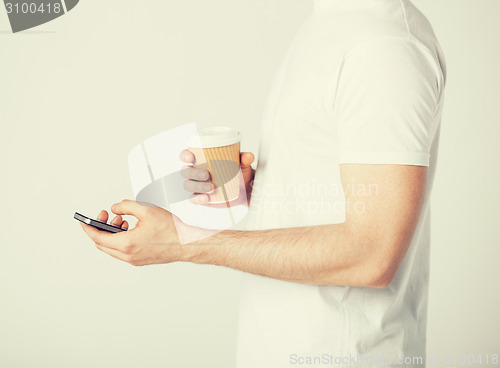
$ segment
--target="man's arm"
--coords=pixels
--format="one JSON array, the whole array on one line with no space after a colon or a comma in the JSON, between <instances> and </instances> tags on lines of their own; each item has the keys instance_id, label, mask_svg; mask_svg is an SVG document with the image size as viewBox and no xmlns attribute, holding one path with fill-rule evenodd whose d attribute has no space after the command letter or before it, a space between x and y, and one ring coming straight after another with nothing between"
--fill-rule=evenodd
<instances>
[{"instance_id":1,"label":"man's arm","mask_svg":"<svg viewBox=\"0 0 500 368\"><path fill-rule=\"evenodd\" d=\"M346 202L363 202L365 211L347 211L345 223L339 224L296 228L255 231L222 231L206 239L180 246L176 230L176 219L167 211L158 207L147 207L132 201L123 201L113 206L112 211L119 216L111 221L119 227L122 221L121 214L133 215L139 219L136 227L126 232L111 234L100 231L82 223L81 225L100 250L133 265L142 265L183 261L224 266L263 276L294 282L322 285L344 285L383 288L391 282L411 242L420 214L425 192L427 168L422 166L388 165L341 165L341 177L344 188L370 188L369 195L353 190L346 190ZM201 229L188 227L193 231L205 231Z\"/></svg>"},{"instance_id":2,"label":"man's arm","mask_svg":"<svg viewBox=\"0 0 500 368\"><path fill-rule=\"evenodd\" d=\"M390 283L409 246L417 224L424 198L427 168L420 166L386 165L341 165L341 179L346 193L346 201L363 204L364 211L351 211L346 214L346 223L308 227L254 231L224 231L190 245L186 260L201 264L211 264L225 266L260 275L283 280L303 283L325 285L342 285L376 287L385 287Z\"/></svg>"}]
</instances>

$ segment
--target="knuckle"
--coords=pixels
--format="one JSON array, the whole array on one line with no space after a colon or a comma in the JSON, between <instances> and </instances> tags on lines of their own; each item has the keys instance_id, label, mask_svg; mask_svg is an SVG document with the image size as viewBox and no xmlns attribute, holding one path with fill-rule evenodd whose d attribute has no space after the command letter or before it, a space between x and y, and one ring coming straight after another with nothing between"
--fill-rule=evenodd
<instances>
[{"instance_id":1,"label":"knuckle","mask_svg":"<svg viewBox=\"0 0 500 368\"><path fill-rule=\"evenodd\" d=\"M125 253L132 253L136 248L135 243L129 238L127 238L123 241L122 246L122 251Z\"/></svg>"},{"instance_id":2,"label":"knuckle","mask_svg":"<svg viewBox=\"0 0 500 368\"><path fill-rule=\"evenodd\" d=\"M148 202L144 201L139 201L137 202L138 206L138 209L141 211L147 211L151 206L152 205Z\"/></svg>"},{"instance_id":3,"label":"knuckle","mask_svg":"<svg viewBox=\"0 0 500 368\"><path fill-rule=\"evenodd\" d=\"M194 169L192 175L193 173L193 179L200 180L206 180L209 178L209 174L207 170L199 169Z\"/></svg>"},{"instance_id":4,"label":"knuckle","mask_svg":"<svg viewBox=\"0 0 500 368\"><path fill-rule=\"evenodd\" d=\"M131 254L136 250L136 246L134 244L130 243L126 243L123 248L123 252L127 254Z\"/></svg>"},{"instance_id":5,"label":"knuckle","mask_svg":"<svg viewBox=\"0 0 500 368\"><path fill-rule=\"evenodd\" d=\"M214 189L212 183L207 181L208 182L199 182L191 180L186 180L183 185L185 190L191 193L206 193L210 192Z\"/></svg>"},{"instance_id":6,"label":"knuckle","mask_svg":"<svg viewBox=\"0 0 500 368\"><path fill-rule=\"evenodd\" d=\"M201 193L205 192L204 188L204 184L195 182L193 184L193 188L192 192L195 193Z\"/></svg>"},{"instance_id":7,"label":"knuckle","mask_svg":"<svg viewBox=\"0 0 500 368\"><path fill-rule=\"evenodd\" d=\"M202 193L207 193L212 191L213 189L213 187L211 183L209 182L205 182L207 183L199 183L197 192Z\"/></svg>"}]
</instances>

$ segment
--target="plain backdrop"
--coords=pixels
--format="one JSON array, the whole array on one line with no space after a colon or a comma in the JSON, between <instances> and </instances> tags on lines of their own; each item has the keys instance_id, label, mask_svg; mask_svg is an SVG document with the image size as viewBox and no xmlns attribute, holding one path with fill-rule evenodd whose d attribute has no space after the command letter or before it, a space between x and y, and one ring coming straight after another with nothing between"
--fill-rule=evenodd
<instances>
[{"instance_id":1,"label":"plain backdrop","mask_svg":"<svg viewBox=\"0 0 500 368\"><path fill-rule=\"evenodd\" d=\"M234 367L236 324L241 272L217 267L180 264L133 267L98 251L71 217L76 210L93 216L116 201L132 196L128 175L127 156L130 149L142 140L168 128L195 120L200 126L231 125L243 132L243 150L257 151L260 120L271 79L294 34L312 9L311 0L268 0L98 1L84 0L68 14L42 26L12 35L6 13L0 8L0 192L3 197L0 206L0 368L85 368ZM441 43L449 67L438 169L432 199L432 249L428 336L428 355L500 353L500 266L499 216L500 56L499 0L414 0L415 4L428 16Z\"/></svg>"}]
</instances>

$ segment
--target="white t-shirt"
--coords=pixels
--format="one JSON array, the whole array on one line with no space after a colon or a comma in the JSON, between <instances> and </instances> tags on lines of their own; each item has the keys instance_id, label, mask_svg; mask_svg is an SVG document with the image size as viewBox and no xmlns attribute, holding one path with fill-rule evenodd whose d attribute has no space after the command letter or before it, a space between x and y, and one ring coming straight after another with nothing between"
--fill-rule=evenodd
<instances>
[{"instance_id":1,"label":"white t-shirt","mask_svg":"<svg viewBox=\"0 0 500 368\"><path fill-rule=\"evenodd\" d=\"M247 230L298 227L345 222L345 211L362 211L355 204L346 203L339 176L339 163L420 165L429 167L425 201L413 240L391 284L383 289L342 286L320 286L295 283L247 274L243 276L237 351L237 368L265 368L361 366L424 366L429 264L429 199L435 171L446 69L441 49L427 20L408 0L314 0L314 10L296 36L274 80L263 120L259 158L248 218Z\"/></svg>"}]
</instances>

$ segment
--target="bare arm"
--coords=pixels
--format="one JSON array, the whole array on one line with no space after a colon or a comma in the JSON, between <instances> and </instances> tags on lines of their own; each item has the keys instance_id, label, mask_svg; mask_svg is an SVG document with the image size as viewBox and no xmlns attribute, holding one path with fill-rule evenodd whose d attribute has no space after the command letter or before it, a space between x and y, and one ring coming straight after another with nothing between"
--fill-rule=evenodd
<instances>
[{"instance_id":1,"label":"bare arm","mask_svg":"<svg viewBox=\"0 0 500 368\"><path fill-rule=\"evenodd\" d=\"M346 200L363 201L365 209L362 213L354 212L347 213L345 223L330 225L257 231L223 231L203 240L186 245L179 245L173 215L160 207L146 207L135 202L126 200L113 206L112 211L117 215L111 222L119 226L123 221L121 214L131 214L140 220L132 230L117 234L111 234L99 231L85 224L80 224L99 249L117 258L136 266L179 261L219 265L273 278L309 284L362 286L379 288L387 286L393 278L410 244L419 218L424 197L427 167L395 165L341 165L341 176L344 187L350 184L370 186L377 189L369 195L359 197L355 191L347 191ZM107 221L107 212L102 210L100 220ZM188 227L193 231L205 231L201 229Z\"/></svg>"},{"instance_id":2,"label":"bare arm","mask_svg":"<svg viewBox=\"0 0 500 368\"><path fill-rule=\"evenodd\" d=\"M409 246L418 221L424 196L427 167L394 165L341 165L341 176L344 188L353 183L374 189L369 196L356 196L355 190L346 192L346 200L363 201L365 210L361 213L352 212L347 214L345 223L341 224L297 228L256 231L224 231L188 246L185 259L195 263L221 265L251 273L284 280L310 284L385 287L390 283Z\"/></svg>"}]
</instances>

